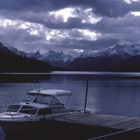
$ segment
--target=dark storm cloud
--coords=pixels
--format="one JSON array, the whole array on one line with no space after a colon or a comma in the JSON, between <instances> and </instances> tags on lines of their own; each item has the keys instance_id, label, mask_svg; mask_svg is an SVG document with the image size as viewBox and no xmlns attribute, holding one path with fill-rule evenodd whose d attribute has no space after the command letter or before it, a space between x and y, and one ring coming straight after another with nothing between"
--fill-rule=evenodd
<instances>
[{"instance_id":1,"label":"dark storm cloud","mask_svg":"<svg viewBox=\"0 0 140 140\"><path fill-rule=\"evenodd\" d=\"M107 33L110 32L116 32L122 30L122 28L128 28L132 27L136 28L139 27L140 23L140 16L137 17L132 15L126 15L128 16L117 18L118 19L103 17L105 18L102 18L95 26L94 24L94 29L98 30L98 31Z\"/></svg>"},{"instance_id":2,"label":"dark storm cloud","mask_svg":"<svg viewBox=\"0 0 140 140\"><path fill-rule=\"evenodd\" d=\"M29 51L34 50L36 50L36 47L40 47L36 45L41 43L39 42L41 41L45 38L43 36L39 36L31 35L27 30L23 29L18 29L14 27L6 28L2 28L1 26L0 37L1 41L5 44L8 44L8 46L13 46L19 48L17 49L27 50L25 51L31 50Z\"/></svg>"},{"instance_id":3,"label":"dark storm cloud","mask_svg":"<svg viewBox=\"0 0 140 140\"><path fill-rule=\"evenodd\" d=\"M79 18L69 18L69 19L66 23L62 22L61 17L59 17L56 19L52 16L48 16L48 11L58 10L59 9L71 6L89 7L93 8L93 14L94 12L97 16L108 17L112 17L116 18L117 17L121 17L125 15L129 12L131 11L140 10L140 2L134 2L130 4L127 3L122 0L59 0L59 3L58 0L3 0L5 1L0 1L0 11L1 15L12 19L21 19L30 22L42 24L48 27L48 28L61 29L62 29L82 28L83 29L88 28L92 28L92 25L88 24L81 24L81 19ZM78 9L77 12L78 14Z\"/></svg>"},{"instance_id":4,"label":"dark storm cloud","mask_svg":"<svg viewBox=\"0 0 140 140\"><path fill-rule=\"evenodd\" d=\"M55 21L51 21L47 20L49 21L44 21L43 25L49 27L47 28L56 29L71 29L75 28L80 29L85 29L83 28L87 29L91 24L83 24L81 23L81 19L77 18L69 18L67 22L66 23L61 21L62 20L58 21L60 20Z\"/></svg>"},{"instance_id":5,"label":"dark storm cloud","mask_svg":"<svg viewBox=\"0 0 140 140\"><path fill-rule=\"evenodd\" d=\"M67 48L80 49L89 49L94 50L106 48L107 46L111 46L118 42L118 40L116 39L109 39L111 40L105 39L100 39L95 41L83 40L85 39L81 40L78 40L74 39L76 40L66 39L64 41L63 39L62 45L63 43L63 48Z\"/></svg>"},{"instance_id":6,"label":"dark storm cloud","mask_svg":"<svg viewBox=\"0 0 140 140\"><path fill-rule=\"evenodd\" d=\"M79 6L84 7L91 7L95 13L100 15L102 16L115 17L122 16L126 14L130 11L132 10L139 9L139 3L135 3L129 4L125 2L122 0L3 0L5 1L0 1L0 9L11 11L31 11L36 12L47 11L51 11L56 10L67 7Z\"/></svg>"},{"instance_id":7,"label":"dark storm cloud","mask_svg":"<svg viewBox=\"0 0 140 140\"><path fill-rule=\"evenodd\" d=\"M97 16L108 17L121 17L125 15L129 12L131 11L140 10L140 2L134 2L130 4L127 3L122 0L59 0L59 3L58 0L3 0L5 1L0 1L0 12L1 16L7 17L13 19L21 19L30 22L42 24L48 27L48 28L61 29L83 28L92 28L90 24L81 24L81 19L79 18L69 18L69 19L66 23L62 22L61 17L59 17L56 19L52 16L48 16L48 11L58 10L58 9L75 6L88 7L93 9L93 14L94 12ZM78 14L78 9L77 12Z\"/></svg>"},{"instance_id":8,"label":"dark storm cloud","mask_svg":"<svg viewBox=\"0 0 140 140\"><path fill-rule=\"evenodd\" d=\"M129 12L130 10L130 5L127 4L127 3L122 0L95 0L95 1L93 0L92 3L93 11L97 14L102 15L100 16L114 17L123 16Z\"/></svg>"},{"instance_id":9,"label":"dark storm cloud","mask_svg":"<svg viewBox=\"0 0 140 140\"><path fill-rule=\"evenodd\" d=\"M95 25L91 27L93 28L92 29L101 33L102 34L102 38L110 39L114 38L119 39L123 39L131 41L139 41L140 31L140 16L126 15L128 16L117 18L117 19L105 17Z\"/></svg>"}]
</instances>

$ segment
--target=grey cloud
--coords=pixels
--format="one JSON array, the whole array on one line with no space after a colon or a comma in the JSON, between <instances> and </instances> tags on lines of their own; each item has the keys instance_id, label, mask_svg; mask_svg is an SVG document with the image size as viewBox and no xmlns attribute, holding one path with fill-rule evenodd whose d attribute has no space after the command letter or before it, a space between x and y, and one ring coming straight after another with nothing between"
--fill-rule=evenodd
<instances>
[{"instance_id":1,"label":"grey cloud","mask_svg":"<svg viewBox=\"0 0 140 140\"><path fill-rule=\"evenodd\" d=\"M115 19L113 18L109 18L105 17L94 26L94 29L99 30L101 32L117 32L118 30L122 30L122 28L135 27L139 27L140 23L140 17L136 17L131 15L129 15L119 18Z\"/></svg>"},{"instance_id":2,"label":"grey cloud","mask_svg":"<svg viewBox=\"0 0 140 140\"><path fill-rule=\"evenodd\" d=\"M63 47L67 48L71 49L69 48L76 49L89 49L94 50L101 49L106 47L111 46L115 43L119 41L116 39L108 39L110 40L106 39L100 39L95 41L83 40L85 39L80 40L72 39L74 40L68 39L66 39L62 42L63 46Z\"/></svg>"},{"instance_id":3,"label":"grey cloud","mask_svg":"<svg viewBox=\"0 0 140 140\"><path fill-rule=\"evenodd\" d=\"M139 28L140 22L140 18L139 16L137 17L130 15L125 16L120 18L116 18L118 19L104 17L102 20L92 27L92 29L97 31L101 33L102 33L102 38L110 39L113 38L120 39L124 39L126 40L138 42L139 41L140 31L140 26Z\"/></svg>"},{"instance_id":4,"label":"grey cloud","mask_svg":"<svg viewBox=\"0 0 140 140\"><path fill-rule=\"evenodd\" d=\"M93 5L94 12L100 15L110 17L117 17L126 15L130 10L130 5L126 4L123 0L114 0L116 1L112 0L106 0L108 1L104 0L95 0L93 3L94 6L95 4L95 8Z\"/></svg>"},{"instance_id":5,"label":"grey cloud","mask_svg":"<svg viewBox=\"0 0 140 140\"><path fill-rule=\"evenodd\" d=\"M122 0L58 0L60 1L56 0L3 0L5 1L0 1L0 8L3 9L10 11L31 11L35 12L46 11L51 11L67 7L73 7L77 6L86 7L91 7L95 13L101 15L101 16L116 17L122 16L126 14L131 10L137 9L138 6L135 4L128 4Z\"/></svg>"},{"instance_id":6,"label":"grey cloud","mask_svg":"<svg viewBox=\"0 0 140 140\"><path fill-rule=\"evenodd\" d=\"M30 50L33 46L34 50L36 45L34 46L30 45L32 44L36 44L38 42L39 44L40 40L43 41L43 36L38 36L32 35L27 32L27 30L21 29L15 29L15 27L10 27L8 28L1 28L0 37L1 41L10 46L11 45L17 47L18 49L22 49L24 48L26 50ZM31 47L28 47L29 46Z\"/></svg>"},{"instance_id":7,"label":"grey cloud","mask_svg":"<svg viewBox=\"0 0 140 140\"><path fill-rule=\"evenodd\" d=\"M131 11L140 11L140 1L136 1L138 2L132 2L130 8Z\"/></svg>"},{"instance_id":8,"label":"grey cloud","mask_svg":"<svg viewBox=\"0 0 140 140\"><path fill-rule=\"evenodd\" d=\"M46 27L52 29L65 29L63 30L68 29L75 29L73 28L82 29L91 29L95 26L93 24L89 23L82 23L82 19L77 17L72 17L68 18L68 21L67 22L63 22L62 17L58 17L56 18L52 16L50 16L46 14L46 16L41 15L43 14L39 14L35 16L33 15L34 16L30 16L22 15L20 18L25 20L26 21L33 23L41 24ZM43 17L45 18L42 18Z\"/></svg>"},{"instance_id":9,"label":"grey cloud","mask_svg":"<svg viewBox=\"0 0 140 140\"><path fill-rule=\"evenodd\" d=\"M56 19L56 18L48 15L48 11L51 11L63 8L70 6L74 6L89 7L93 8L93 13L97 14L98 16L107 17L121 17L127 14L128 12L137 10L140 6L140 2L133 2L132 4L128 4L122 0L73 0L70 1L66 0L56 0L6 0L4 1L0 1L0 14L3 16L13 19L21 19L30 22L42 24L48 27L48 28L61 29L83 28L93 28L92 25L88 24L81 24L81 19L79 18L69 18L68 22L66 23L62 22L61 16Z\"/></svg>"},{"instance_id":10,"label":"grey cloud","mask_svg":"<svg viewBox=\"0 0 140 140\"><path fill-rule=\"evenodd\" d=\"M66 23L59 21L61 22L57 21L59 22L52 22L50 21L44 22L44 25L48 27L48 28L57 29L67 29L80 28L80 29L84 27L82 27L83 25L81 23L81 19L77 18L69 18L67 22Z\"/></svg>"}]
</instances>

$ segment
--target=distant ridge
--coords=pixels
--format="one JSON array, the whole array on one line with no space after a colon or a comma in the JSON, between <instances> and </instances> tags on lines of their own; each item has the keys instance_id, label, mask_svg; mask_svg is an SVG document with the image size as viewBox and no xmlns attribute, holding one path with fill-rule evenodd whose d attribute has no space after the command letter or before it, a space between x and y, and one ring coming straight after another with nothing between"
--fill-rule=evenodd
<instances>
[{"instance_id":1,"label":"distant ridge","mask_svg":"<svg viewBox=\"0 0 140 140\"><path fill-rule=\"evenodd\" d=\"M1 43L0 44L0 72L50 72L52 69L51 65L47 63L34 59L28 58L25 56L18 55L13 52L6 47Z\"/></svg>"},{"instance_id":2,"label":"distant ridge","mask_svg":"<svg viewBox=\"0 0 140 140\"><path fill-rule=\"evenodd\" d=\"M135 46L134 44L127 42L118 42L118 43L110 47L106 48L102 50L97 51L93 53L90 53L90 55L82 54L81 57L75 59L67 68L69 70L73 70L92 71L114 71L135 72L140 72L140 46Z\"/></svg>"}]
</instances>

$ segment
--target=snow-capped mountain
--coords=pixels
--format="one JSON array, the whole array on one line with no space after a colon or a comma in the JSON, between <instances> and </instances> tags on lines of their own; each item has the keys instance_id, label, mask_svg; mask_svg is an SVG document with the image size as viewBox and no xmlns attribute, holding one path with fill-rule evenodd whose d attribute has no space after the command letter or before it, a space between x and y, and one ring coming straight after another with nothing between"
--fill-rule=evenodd
<instances>
[{"instance_id":1,"label":"snow-capped mountain","mask_svg":"<svg viewBox=\"0 0 140 140\"><path fill-rule=\"evenodd\" d=\"M81 50L83 51L76 49L67 51L63 52L64 51L58 52L51 50L49 50L49 51L43 54L40 54L40 51L33 52L27 53L23 51L21 51L13 47L8 47L9 50L16 54L21 56L25 56L29 58L33 58L45 61L47 61L49 60L50 62L55 61L61 61L66 63L67 62L72 62L75 58L82 57L80 58L95 57L104 57L109 56L118 55L122 57L135 56L140 55L140 45L135 45L129 42L123 41L119 42L118 43L104 49L98 50Z\"/></svg>"},{"instance_id":2,"label":"snow-capped mountain","mask_svg":"<svg viewBox=\"0 0 140 140\"><path fill-rule=\"evenodd\" d=\"M40 54L40 51L38 50L35 52L26 53L26 52L19 50L13 47L8 47L9 50L17 55L21 56L25 56L29 58L33 58L45 61L49 60L50 61L64 61L62 62L72 61L73 59L73 57L69 54L64 54L63 51L59 52L56 52L52 50L50 50L47 52L43 54Z\"/></svg>"},{"instance_id":3,"label":"snow-capped mountain","mask_svg":"<svg viewBox=\"0 0 140 140\"><path fill-rule=\"evenodd\" d=\"M109 56L118 55L122 57L129 56L133 56L140 55L140 48L139 48L140 46L135 46L134 44L127 42L120 42L116 44L103 50L101 50L95 55L100 56Z\"/></svg>"},{"instance_id":4,"label":"snow-capped mountain","mask_svg":"<svg viewBox=\"0 0 140 140\"><path fill-rule=\"evenodd\" d=\"M79 57L84 53L82 52L86 52L82 49L68 49L62 52L65 52L63 53L69 55L74 59Z\"/></svg>"},{"instance_id":5,"label":"snow-capped mountain","mask_svg":"<svg viewBox=\"0 0 140 140\"><path fill-rule=\"evenodd\" d=\"M71 63L74 59L71 55L67 54L63 54L65 53L63 51L59 52L56 52L52 50L50 50L46 53L41 55L40 59L39 57L38 59L42 61L50 63L52 66L57 67L64 67Z\"/></svg>"},{"instance_id":6,"label":"snow-capped mountain","mask_svg":"<svg viewBox=\"0 0 140 140\"><path fill-rule=\"evenodd\" d=\"M64 54L62 50L61 52L56 52L52 50L49 50L48 52L42 55L42 59L44 60L55 61L61 61L66 62L74 60L73 59L73 57L72 56L68 54Z\"/></svg>"},{"instance_id":7,"label":"snow-capped mountain","mask_svg":"<svg viewBox=\"0 0 140 140\"><path fill-rule=\"evenodd\" d=\"M117 56L124 57L135 56L140 55L140 47L139 45L135 45L129 42L124 41L120 41L122 42L117 42L119 43L115 44L114 45L104 49L98 50L88 51L84 51L82 55L81 56L82 58L93 57L101 57L114 56L119 55Z\"/></svg>"},{"instance_id":8,"label":"snow-capped mountain","mask_svg":"<svg viewBox=\"0 0 140 140\"><path fill-rule=\"evenodd\" d=\"M9 50L15 54L19 56L25 57L24 56L28 58L31 58L39 60L50 63L51 64L54 66L60 66L58 65L63 66L64 66L68 64L74 60L74 59L70 54L66 54L62 51L60 52L56 52L52 50L50 50L47 52L43 54L42 53L41 55L39 50L35 52L25 53L27 52L21 51L13 47L8 47Z\"/></svg>"},{"instance_id":9,"label":"snow-capped mountain","mask_svg":"<svg viewBox=\"0 0 140 140\"><path fill-rule=\"evenodd\" d=\"M27 57L36 59L40 60L39 59L43 56L41 55L39 50L35 51L37 52L31 52L26 54Z\"/></svg>"},{"instance_id":10,"label":"snow-capped mountain","mask_svg":"<svg viewBox=\"0 0 140 140\"><path fill-rule=\"evenodd\" d=\"M83 53L80 57L75 59L69 66L68 69L73 70L77 70L96 71L140 71L140 47L139 45L135 45L131 43L127 42L118 42L118 43L112 46L101 50L95 51L91 51L90 53L86 52L83 52Z\"/></svg>"}]
</instances>

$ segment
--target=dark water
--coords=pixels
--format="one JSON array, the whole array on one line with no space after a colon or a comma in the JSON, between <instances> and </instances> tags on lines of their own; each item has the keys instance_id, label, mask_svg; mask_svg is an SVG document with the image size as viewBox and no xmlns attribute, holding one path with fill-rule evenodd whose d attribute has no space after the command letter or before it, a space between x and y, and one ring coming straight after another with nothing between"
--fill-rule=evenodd
<instances>
[{"instance_id":1,"label":"dark water","mask_svg":"<svg viewBox=\"0 0 140 140\"><path fill-rule=\"evenodd\" d=\"M38 89L39 87L43 89L61 89L70 90L72 91L72 95L68 104L66 105L69 106L79 109L83 109L84 103L86 81L87 77L89 79L88 98L88 103L87 107L90 111L98 113L107 114L121 115L130 116L140 116L140 77L139 79L140 73L131 73L129 76L129 73L124 73L112 75L112 73L80 73L62 73L58 72L60 73L54 73L50 75L49 74L49 78L40 78L40 84L37 82L32 82L35 80L30 80L25 82L21 82L15 83L10 81L10 83L6 82L7 83L0 83L0 106L7 106L7 104L16 103L24 97L28 91L35 89ZM4 139L4 136L2 131L0 135L0 140Z\"/></svg>"}]
</instances>

